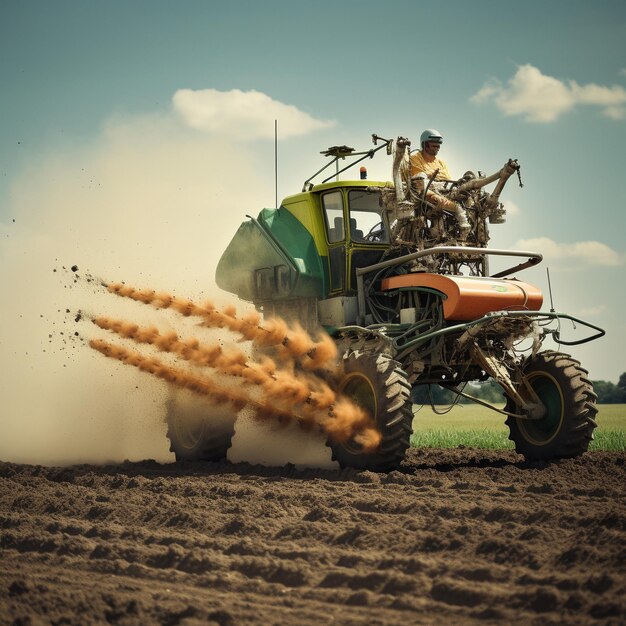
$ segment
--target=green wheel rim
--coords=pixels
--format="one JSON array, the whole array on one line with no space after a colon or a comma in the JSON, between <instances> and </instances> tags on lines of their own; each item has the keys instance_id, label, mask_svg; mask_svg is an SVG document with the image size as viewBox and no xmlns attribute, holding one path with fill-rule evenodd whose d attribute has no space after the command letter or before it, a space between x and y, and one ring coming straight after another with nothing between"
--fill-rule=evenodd
<instances>
[{"instance_id":1,"label":"green wheel rim","mask_svg":"<svg viewBox=\"0 0 626 626\"><path fill-rule=\"evenodd\" d=\"M527 380L546 407L546 415L538 420L518 420L519 428L526 440L535 445L547 445L554 439L560 430L564 417L564 401L561 388L556 379L552 376L544 372L530 373Z\"/></svg>"}]
</instances>

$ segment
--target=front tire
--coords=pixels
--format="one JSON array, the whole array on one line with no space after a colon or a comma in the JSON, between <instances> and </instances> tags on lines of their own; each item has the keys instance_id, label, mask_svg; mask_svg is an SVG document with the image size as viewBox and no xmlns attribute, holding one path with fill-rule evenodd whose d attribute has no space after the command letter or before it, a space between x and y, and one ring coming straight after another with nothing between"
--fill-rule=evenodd
<instances>
[{"instance_id":1,"label":"front tire","mask_svg":"<svg viewBox=\"0 0 626 626\"><path fill-rule=\"evenodd\" d=\"M349 350L343 358L344 373L339 383L337 390L367 411L374 419L382 435L380 446L374 453L365 454L358 443L352 440L342 443L333 442L329 440L328 444L332 451L332 456L341 466L374 471L389 471L399 466L409 445L412 428L412 404L410 398L411 388L407 381L406 373L402 370L399 363L386 354L373 351Z\"/></svg>"},{"instance_id":2,"label":"front tire","mask_svg":"<svg viewBox=\"0 0 626 626\"><path fill-rule=\"evenodd\" d=\"M220 461L225 459L232 440L236 415L231 412L225 407L212 407L205 400L185 391L175 391L169 397L166 404L167 437L170 441L170 451L175 454L176 461Z\"/></svg>"},{"instance_id":3,"label":"front tire","mask_svg":"<svg viewBox=\"0 0 626 626\"><path fill-rule=\"evenodd\" d=\"M523 375L546 407L546 415L537 421L509 416L505 423L509 426L510 432L509 439L513 440L517 452L524 455L527 460L543 460L576 457L587 451L590 442L593 438L593 432L597 425L595 419L597 412L596 401L597 397L589 380L587 374L578 361L566 354L551 351L547 351L527 360L523 368ZM516 413L521 411L511 399L507 399L505 410ZM522 385L519 393L523 393Z\"/></svg>"}]
</instances>

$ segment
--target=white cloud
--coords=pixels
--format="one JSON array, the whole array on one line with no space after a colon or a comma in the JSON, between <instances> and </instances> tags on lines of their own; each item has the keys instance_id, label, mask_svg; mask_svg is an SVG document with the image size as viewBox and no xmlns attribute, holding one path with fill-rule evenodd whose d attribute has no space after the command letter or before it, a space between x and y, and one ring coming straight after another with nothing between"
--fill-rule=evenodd
<instances>
[{"instance_id":1,"label":"white cloud","mask_svg":"<svg viewBox=\"0 0 626 626\"><path fill-rule=\"evenodd\" d=\"M568 265L585 266L618 266L623 264L624 260L623 256L605 244L597 241L587 241L571 243L559 243L547 237L520 240L515 244L515 248L536 251L542 253L546 261L551 262L565 261Z\"/></svg>"},{"instance_id":2,"label":"white cloud","mask_svg":"<svg viewBox=\"0 0 626 626\"><path fill-rule=\"evenodd\" d=\"M596 106L601 108L603 115L617 120L626 118L626 89L619 85L605 86L592 83L581 85L571 80L565 81L543 74L537 67L527 64L518 67L517 72L507 82L506 86L496 79L489 81L475 94L469 100L478 105L492 101L506 116L523 116L526 121L540 123L547 123L555 121L562 115L580 105Z\"/></svg>"},{"instance_id":3,"label":"white cloud","mask_svg":"<svg viewBox=\"0 0 626 626\"><path fill-rule=\"evenodd\" d=\"M274 120L278 120L278 131L281 138L303 135L334 126L335 122L331 120L319 120L293 106L273 99L264 93L252 90L245 92L237 89L225 92L212 89L197 90L180 89L173 96L173 107L186 124L193 128L212 134L218 134L240 139L270 138L274 136Z\"/></svg>"}]
</instances>

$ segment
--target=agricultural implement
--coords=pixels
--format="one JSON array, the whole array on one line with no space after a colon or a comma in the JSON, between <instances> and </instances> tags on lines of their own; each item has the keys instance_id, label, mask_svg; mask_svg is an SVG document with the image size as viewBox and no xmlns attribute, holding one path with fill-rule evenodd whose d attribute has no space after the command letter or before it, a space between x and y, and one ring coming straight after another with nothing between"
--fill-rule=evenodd
<instances>
[{"instance_id":1,"label":"agricultural implement","mask_svg":"<svg viewBox=\"0 0 626 626\"><path fill-rule=\"evenodd\" d=\"M491 176L468 171L459 181L432 181L423 176L410 177L408 165L410 142L402 137L394 141L372 135L375 148L358 153L346 146L334 146L324 153L332 159L303 185L302 192L285 198L278 209L265 209L241 225L217 265L216 278L219 287L253 304L265 316L295 320L312 332L322 327L337 343L340 365L339 376L320 372L338 393L347 396L373 416L383 438L377 450L368 453L355 441L327 442L340 466L385 471L398 466L406 453L412 429L412 390L437 384L461 397L483 404L505 416L515 448L529 460L574 457L586 452L596 426L596 397L586 371L569 354L540 348L548 335L560 345L577 345L603 336L604 330L567 314L544 310L541 289L512 276L541 262L542 255L531 251L488 249L489 225L505 222L505 210L498 198L508 179L520 171L516 160L509 160ZM169 438L178 459L216 459L225 457L233 433L232 418L219 427L198 415L190 427L174 395L168 408ZM382 149L393 156L393 183L360 180L340 181L337 175ZM502 387L506 403L503 409L473 397L463 389L467 383L492 379ZM588 330L585 337L568 341L561 337L561 323L567 319ZM489 257L509 257L511 266L490 274ZM333 164L335 172L317 185L311 181ZM339 171L339 163L347 159L349 164ZM495 182L491 194L485 188Z\"/></svg>"}]
</instances>

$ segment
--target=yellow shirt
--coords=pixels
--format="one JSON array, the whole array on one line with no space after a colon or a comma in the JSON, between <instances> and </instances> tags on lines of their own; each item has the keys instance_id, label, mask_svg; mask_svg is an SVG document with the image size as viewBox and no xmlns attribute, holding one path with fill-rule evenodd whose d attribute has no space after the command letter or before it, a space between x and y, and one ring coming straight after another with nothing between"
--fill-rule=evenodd
<instances>
[{"instance_id":1,"label":"yellow shirt","mask_svg":"<svg viewBox=\"0 0 626 626\"><path fill-rule=\"evenodd\" d=\"M439 169L436 180L452 180L446 163L441 159L436 157L431 161L426 161L421 151L417 151L411 155L410 159L411 173L411 177L422 172L426 173L429 179L436 170Z\"/></svg>"}]
</instances>

